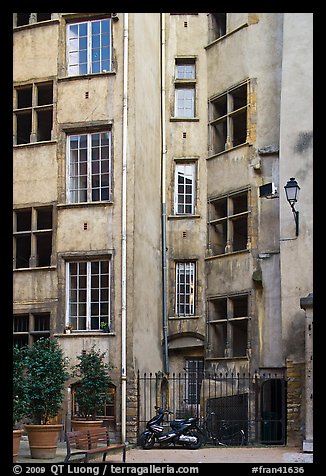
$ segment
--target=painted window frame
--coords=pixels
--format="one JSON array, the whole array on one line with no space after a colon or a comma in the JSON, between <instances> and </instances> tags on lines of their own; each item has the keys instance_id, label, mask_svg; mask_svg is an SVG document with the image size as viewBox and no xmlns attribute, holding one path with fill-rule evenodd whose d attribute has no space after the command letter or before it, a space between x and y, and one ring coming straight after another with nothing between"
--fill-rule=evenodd
<instances>
[{"instance_id":1,"label":"painted window frame","mask_svg":"<svg viewBox=\"0 0 326 476\"><path fill-rule=\"evenodd\" d=\"M175 312L176 316L181 317L195 316L195 308L196 286L196 261L177 261L175 264ZM184 276L184 279L181 277Z\"/></svg>"},{"instance_id":2,"label":"painted window frame","mask_svg":"<svg viewBox=\"0 0 326 476\"><path fill-rule=\"evenodd\" d=\"M78 76L86 74L96 74L112 72L112 18L100 18L86 21L82 21L67 23L66 30L67 71L68 76ZM96 23L99 23L100 27L99 33L93 34L92 30ZM103 30L104 22L107 22L108 30ZM103 58L103 54L107 51L107 57ZM73 28L78 31L72 32ZM94 45L96 37L97 43ZM95 65L100 67L95 69ZM105 37L108 36L108 41Z\"/></svg>"},{"instance_id":3,"label":"painted window frame","mask_svg":"<svg viewBox=\"0 0 326 476\"><path fill-rule=\"evenodd\" d=\"M189 58L179 57L175 59L174 80L174 118L182 120L183 119L188 120L195 119L196 109L196 58Z\"/></svg>"},{"instance_id":4,"label":"painted window frame","mask_svg":"<svg viewBox=\"0 0 326 476\"><path fill-rule=\"evenodd\" d=\"M73 259L66 262L66 314L65 325L71 325L74 333L76 331L101 331L101 322L106 322L111 330L112 289L111 268L112 268L111 257L92 258L90 259ZM108 310L101 313L101 307ZM95 324L97 320L97 325L92 325L92 317ZM105 266L107 266L107 272L105 272ZM98 281L98 288L95 285ZM73 283L76 287L71 287ZM98 273L95 272L97 267ZM103 262L106 265L102 266Z\"/></svg>"},{"instance_id":5,"label":"painted window frame","mask_svg":"<svg viewBox=\"0 0 326 476\"><path fill-rule=\"evenodd\" d=\"M107 202L112 200L112 133L110 128L104 131L90 132L84 132L67 135L67 185L66 196L68 204L79 203ZM98 146L93 142L98 135ZM77 145L72 147L73 140ZM108 156L104 157L107 148ZM107 142L104 140L107 135Z\"/></svg>"},{"instance_id":6,"label":"painted window frame","mask_svg":"<svg viewBox=\"0 0 326 476\"><path fill-rule=\"evenodd\" d=\"M197 167L195 162L189 162L176 162L175 166L174 189L174 200L173 204L174 208L174 215L192 215L195 213L196 195L196 183ZM182 177L184 177L184 183L181 182ZM191 183L185 183L188 179ZM187 173L187 168L189 172Z\"/></svg>"}]
</instances>

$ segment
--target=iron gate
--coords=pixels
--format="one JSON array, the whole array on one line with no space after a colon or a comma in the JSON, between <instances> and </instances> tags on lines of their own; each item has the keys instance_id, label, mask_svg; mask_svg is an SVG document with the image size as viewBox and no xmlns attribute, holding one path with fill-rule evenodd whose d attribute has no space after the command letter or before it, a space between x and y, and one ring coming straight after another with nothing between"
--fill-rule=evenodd
<instances>
[{"instance_id":1,"label":"iron gate","mask_svg":"<svg viewBox=\"0 0 326 476\"><path fill-rule=\"evenodd\" d=\"M282 445L286 443L286 380L281 373L270 374L247 374L219 373L211 374L201 370L182 373L165 375L161 372L138 374L138 397L137 426L138 436L144 429L148 420L155 415L155 406L166 408L173 412L172 417L166 419L165 425L168 429L170 419L192 416L198 416L202 427L207 425L215 434L219 433L221 427L226 424L229 428L236 427L243 430L245 435L244 444L275 444Z\"/></svg>"}]
</instances>

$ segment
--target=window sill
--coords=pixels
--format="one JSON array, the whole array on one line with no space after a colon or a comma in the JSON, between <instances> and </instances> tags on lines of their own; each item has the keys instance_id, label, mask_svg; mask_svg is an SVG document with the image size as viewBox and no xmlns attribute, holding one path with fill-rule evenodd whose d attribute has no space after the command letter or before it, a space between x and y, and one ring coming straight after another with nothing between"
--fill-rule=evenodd
<instances>
[{"instance_id":1,"label":"window sill","mask_svg":"<svg viewBox=\"0 0 326 476\"><path fill-rule=\"evenodd\" d=\"M242 360L249 361L249 357L247 356L239 356L237 357L206 357L206 360L209 361L233 361L238 360L236 361Z\"/></svg>"},{"instance_id":2,"label":"window sill","mask_svg":"<svg viewBox=\"0 0 326 476\"><path fill-rule=\"evenodd\" d=\"M191 316L193 315L188 315L190 316L169 316L168 319L171 320L175 320L192 319L198 319L202 317L198 315Z\"/></svg>"},{"instance_id":3,"label":"window sill","mask_svg":"<svg viewBox=\"0 0 326 476\"><path fill-rule=\"evenodd\" d=\"M216 255L205 257L205 260L211 260L228 257L235 255L243 254L248 253L252 250L249 249L244 249L246 250L241 250L228 253L217 255Z\"/></svg>"},{"instance_id":4,"label":"window sill","mask_svg":"<svg viewBox=\"0 0 326 476\"><path fill-rule=\"evenodd\" d=\"M115 70L111 71L97 73L93 73L76 75L66 76L62 76L58 77L58 82L65 81L83 80L84 79L88 80L97 77L109 76L113 75L113 76L117 75Z\"/></svg>"},{"instance_id":5,"label":"window sill","mask_svg":"<svg viewBox=\"0 0 326 476\"><path fill-rule=\"evenodd\" d=\"M49 140L47 141L43 141L31 142L23 144L17 144L13 145L14 150L16 148L28 147L32 147L48 145L52 145L57 144L57 140Z\"/></svg>"},{"instance_id":6,"label":"window sill","mask_svg":"<svg viewBox=\"0 0 326 476\"><path fill-rule=\"evenodd\" d=\"M66 333L58 333L54 334L54 337L58 337L63 338L61 337L66 337L71 338L69 337L83 336L81 337L90 336L102 337L109 336L116 336L116 332L109 332L109 333L101 331L74 331L68 334Z\"/></svg>"},{"instance_id":7,"label":"window sill","mask_svg":"<svg viewBox=\"0 0 326 476\"><path fill-rule=\"evenodd\" d=\"M248 23L246 22L241 25L228 32L224 35L220 37L215 39L203 48L205 49L209 49L214 45L219 43L223 40L229 37L240 30L246 27L248 27Z\"/></svg>"},{"instance_id":8,"label":"window sill","mask_svg":"<svg viewBox=\"0 0 326 476\"><path fill-rule=\"evenodd\" d=\"M235 150L242 147L247 147L251 145L249 142L245 142L245 143L240 144L236 146L230 148L214 154L207 157L207 160L213 159L214 158L219 157L230 152L231 151Z\"/></svg>"},{"instance_id":9,"label":"window sill","mask_svg":"<svg viewBox=\"0 0 326 476\"><path fill-rule=\"evenodd\" d=\"M57 204L57 208L59 209L74 208L81 208L94 206L96 207L100 207L113 206L114 202L112 201L102 201L100 202L90 202L70 203L65 203Z\"/></svg>"},{"instance_id":10,"label":"window sill","mask_svg":"<svg viewBox=\"0 0 326 476\"><path fill-rule=\"evenodd\" d=\"M21 268L17 268L13 269L13 272L18 272L35 271L47 271L56 270L57 268L58 267L52 265L50 266L37 267Z\"/></svg>"},{"instance_id":11,"label":"window sill","mask_svg":"<svg viewBox=\"0 0 326 476\"><path fill-rule=\"evenodd\" d=\"M199 122L199 118L197 117L190 118L180 117L170 117L170 122Z\"/></svg>"},{"instance_id":12,"label":"window sill","mask_svg":"<svg viewBox=\"0 0 326 476\"><path fill-rule=\"evenodd\" d=\"M201 218L201 215L197 214L185 214L183 215L168 215L168 220L173 220L190 219L196 219Z\"/></svg>"}]
</instances>

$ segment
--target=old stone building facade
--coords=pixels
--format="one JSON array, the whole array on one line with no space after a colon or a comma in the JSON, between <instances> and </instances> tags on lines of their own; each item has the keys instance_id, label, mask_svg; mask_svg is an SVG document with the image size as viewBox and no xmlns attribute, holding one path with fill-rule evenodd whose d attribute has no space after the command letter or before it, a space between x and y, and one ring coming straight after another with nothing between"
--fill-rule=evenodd
<instances>
[{"instance_id":1,"label":"old stone building facade","mask_svg":"<svg viewBox=\"0 0 326 476\"><path fill-rule=\"evenodd\" d=\"M312 50L312 13L14 13L14 127L13 167L14 237L14 343L31 343L39 336L56 335L73 365L81 350L97 345L113 365L113 402L107 416L124 438L133 441L137 404L137 371L170 373L184 371L274 372L284 377L295 372L304 380L305 352L305 314L299 301L312 292L312 79L310 63ZM291 422L290 442L304 438L305 396L291 389L291 378L288 382L288 395L295 395L291 409L298 411ZM300 220L298 237L283 187L294 176L302 189L299 200ZM63 414L66 426L71 418L71 388L68 389ZM260 186L272 183L273 193L262 197ZM109 323L110 332L102 333L101 322ZM67 324L74 326L70 335L64 331Z\"/></svg>"}]
</instances>

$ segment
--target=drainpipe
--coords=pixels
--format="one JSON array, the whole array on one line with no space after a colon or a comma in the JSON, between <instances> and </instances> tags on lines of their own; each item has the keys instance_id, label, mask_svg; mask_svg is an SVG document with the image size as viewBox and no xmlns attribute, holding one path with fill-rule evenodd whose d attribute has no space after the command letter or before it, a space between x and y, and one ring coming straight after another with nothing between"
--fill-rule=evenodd
<instances>
[{"instance_id":1,"label":"drainpipe","mask_svg":"<svg viewBox=\"0 0 326 476\"><path fill-rule=\"evenodd\" d=\"M127 183L126 179L127 169L127 156L128 120L127 114L128 112L128 13L124 13L123 44L123 120L122 143L122 272L122 285L121 292L122 296L121 323L121 434L122 442L126 442L126 387L127 381L126 358L126 323L127 317L126 313L127 309L126 296L126 285L127 265L126 261L127 251L127 235L126 231L127 217L127 206L126 195Z\"/></svg>"},{"instance_id":2,"label":"drainpipe","mask_svg":"<svg viewBox=\"0 0 326 476\"><path fill-rule=\"evenodd\" d=\"M161 178L162 182L161 186L162 190L162 257L163 301L163 333L164 355L164 372L169 374L168 355L167 328L167 272L166 241L166 156L167 152L166 139L166 130L165 107L166 96L165 83L165 48L166 44L165 33L165 13L161 13L160 21L161 19L161 135L162 165Z\"/></svg>"}]
</instances>

